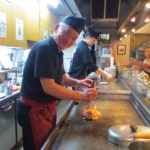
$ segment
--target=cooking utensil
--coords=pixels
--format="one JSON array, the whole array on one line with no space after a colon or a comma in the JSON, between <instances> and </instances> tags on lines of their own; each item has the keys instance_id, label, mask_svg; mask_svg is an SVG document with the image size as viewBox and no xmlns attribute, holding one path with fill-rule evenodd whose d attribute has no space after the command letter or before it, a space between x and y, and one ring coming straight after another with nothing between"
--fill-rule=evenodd
<instances>
[{"instance_id":1,"label":"cooking utensil","mask_svg":"<svg viewBox=\"0 0 150 150\"><path fill-rule=\"evenodd\" d=\"M116 126L111 126L113 127L109 128L108 133L108 140L112 143L118 145L124 145L128 146L131 142L140 140L144 141L144 139L135 139L134 136L136 132L139 133L146 134L150 134L150 127L146 126L142 126L128 125L114 125Z\"/></svg>"}]
</instances>

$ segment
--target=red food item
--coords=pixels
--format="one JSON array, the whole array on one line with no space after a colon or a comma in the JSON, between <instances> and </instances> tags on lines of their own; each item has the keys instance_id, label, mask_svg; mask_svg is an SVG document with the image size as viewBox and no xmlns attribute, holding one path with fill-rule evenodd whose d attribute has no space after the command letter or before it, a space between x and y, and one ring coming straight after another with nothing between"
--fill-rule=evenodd
<instances>
[{"instance_id":1,"label":"red food item","mask_svg":"<svg viewBox=\"0 0 150 150\"><path fill-rule=\"evenodd\" d=\"M150 69L150 65L146 64L142 63L144 62L138 61L131 61L130 64L138 66L142 68L149 69Z\"/></svg>"}]
</instances>

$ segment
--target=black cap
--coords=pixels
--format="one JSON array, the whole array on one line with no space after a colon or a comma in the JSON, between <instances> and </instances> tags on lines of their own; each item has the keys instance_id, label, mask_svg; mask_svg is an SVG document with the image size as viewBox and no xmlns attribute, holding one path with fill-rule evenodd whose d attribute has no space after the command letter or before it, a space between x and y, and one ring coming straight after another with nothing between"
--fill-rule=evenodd
<instances>
[{"instance_id":1,"label":"black cap","mask_svg":"<svg viewBox=\"0 0 150 150\"><path fill-rule=\"evenodd\" d=\"M87 29L89 30L85 31L84 37L88 36L88 35L97 39L99 37L99 33L91 29Z\"/></svg>"},{"instance_id":2,"label":"black cap","mask_svg":"<svg viewBox=\"0 0 150 150\"><path fill-rule=\"evenodd\" d=\"M71 16L67 16L60 22L62 22L70 26L78 32L80 33L84 28L85 22L85 18L81 17Z\"/></svg>"}]
</instances>

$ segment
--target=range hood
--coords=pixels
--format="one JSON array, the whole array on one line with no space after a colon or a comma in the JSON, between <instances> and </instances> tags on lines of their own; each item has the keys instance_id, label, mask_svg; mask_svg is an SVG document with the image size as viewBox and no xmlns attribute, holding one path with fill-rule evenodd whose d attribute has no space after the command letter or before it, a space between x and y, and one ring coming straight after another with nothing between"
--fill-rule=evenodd
<instances>
[{"instance_id":1,"label":"range hood","mask_svg":"<svg viewBox=\"0 0 150 150\"><path fill-rule=\"evenodd\" d=\"M150 14L150 10L148 11L144 9L145 3L150 1L148 0L60 0L60 3L57 9L57 10L50 8L55 14L59 19L63 18L64 16L69 15L82 16L86 18L86 25L87 27L91 27L96 31L102 34L109 34L111 42L112 41L119 39L122 35L121 31L124 27L127 28L128 32L130 32L132 27L133 28L137 29L144 25L143 20L144 16ZM135 24L130 22L131 17L135 16L136 15L138 16L138 20Z\"/></svg>"}]
</instances>

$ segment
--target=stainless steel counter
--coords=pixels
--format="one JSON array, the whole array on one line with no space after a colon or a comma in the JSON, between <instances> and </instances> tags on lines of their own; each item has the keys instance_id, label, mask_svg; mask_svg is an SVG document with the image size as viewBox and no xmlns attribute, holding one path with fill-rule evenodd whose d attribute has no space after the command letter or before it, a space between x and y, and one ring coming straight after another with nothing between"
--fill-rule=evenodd
<instances>
[{"instance_id":1,"label":"stainless steel counter","mask_svg":"<svg viewBox=\"0 0 150 150\"><path fill-rule=\"evenodd\" d=\"M19 95L20 91L15 91L17 92L13 92L11 95L7 95L6 97L0 99L0 150L8 150L12 148L21 138L22 137L22 133L20 129L19 131L19 126L17 126L16 118L15 113L15 102L17 97L19 97Z\"/></svg>"},{"instance_id":2,"label":"stainless steel counter","mask_svg":"<svg viewBox=\"0 0 150 150\"><path fill-rule=\"evenodd\" d=\"M0 150L10 149L18 144L21 144L19 143L22 139L22 130L20 126L17 122L16 117L16 101L20 96L20 92L19 90L14 92L2 98L0 98Z\"/></svg>"},{"instance_id":3,"label":"stainless steel counter","mask_svg":"<svg viewBox=\"0 0 150 150\"><path fill-rule=\"evenodd\" d=\"M57 133L59 132L58 136L57 137L54 142L51 142L51 138L47 139L47 145L48 146L44 146L42 150L97 150L117 150L120 148L119 147L111 143L107 140L107 131L111 126L119 124L129 124L144 125L144 121L142 119L138 114L136 110L133 106L131 99L132 97L132 93L121 81L117 79L107 85L99 85L100 89L99 90L99 94L96 100L96 104L97 108L101 111L103 118L100 120L92 122L89 122L82 119L81 112L82 108L87 104L85 103L79 103L79 105L74 105L74 106L71 110L71 111L68 115L67 119L65 119L63 124L61 124L61 127L57 128Z\"/></svg>"},{"instance_id":4,"label":"stainless steel counter","mask_svg":"<svg viewBox=\"0 0 150 150\"><path fill-rule=\"evenodd\" d=\"M0 98L0 104L1 106L4 102L5 104L7 100L7 103L9 99L13 99L15 97L19 97L20 93L20 90L13 92L11 94L4 96L6 97Z\"/></svg>"}]
</instances>

